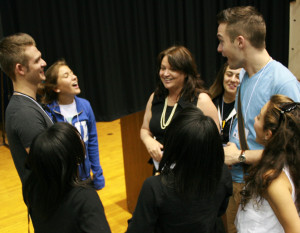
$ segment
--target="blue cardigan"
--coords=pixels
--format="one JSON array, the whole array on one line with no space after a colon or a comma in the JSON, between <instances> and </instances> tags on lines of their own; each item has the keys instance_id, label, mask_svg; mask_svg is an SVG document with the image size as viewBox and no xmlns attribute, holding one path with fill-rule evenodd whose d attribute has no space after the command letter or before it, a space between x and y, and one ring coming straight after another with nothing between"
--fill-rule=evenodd
<instances>
[{"instance_id":1,"label":"blue cardigan","mask_svg":"<svg viewBox=\"0 0 300 233\"><path fill-rule=\"evenodd\" d=\"M105 185L105 181L102 168L100 164L99 157L98 141L96 125L95 117L92 109L90 104L88 100L75 96L75 100L77 111L77 115L73 117L72 121L72 125L75 126L80 133L85 144L86 150L86 155L84 163L84 168L82 163L79 167L79 175L82 180L85 180L90 177L90 172L92 169L94 186L96 190L102 189ZM48 105L47 105L51 111L46 113L53 118L53 114L58 122L66 122L66 120L62 114L61 114L59 105L57 101L55 101Z\"/></svg>"}]
</instances>

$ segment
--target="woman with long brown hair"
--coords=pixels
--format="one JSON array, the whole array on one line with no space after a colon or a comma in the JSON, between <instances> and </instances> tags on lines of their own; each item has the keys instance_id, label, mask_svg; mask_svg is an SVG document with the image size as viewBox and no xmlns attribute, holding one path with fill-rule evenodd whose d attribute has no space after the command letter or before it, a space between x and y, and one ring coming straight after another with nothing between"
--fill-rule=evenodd
<instances>
[{"instance_id":1,"label":"woman with long brown hair","mask_svg":"<svg viewBox=\"0 0 300 233\"><path fill-rule=\"evenodd\" d=\"M198 72L195 60L189 50L183 46L173 46L161 52L158 57L159 73L156 90L150 97L147 104L143 122L140 133L141 139L145 145L158 170L158 162L162 159L163 141L163 137L166 129L175 115L187 106L193 105L202 110L205 115L212 117L219 127L218 121L217 110L207 92L204 88Z\"/></svg>"},{"instance_id":2,"label":"woman with long brown hair","mask_svg":"<svg viewBox=\"0 0 300 233\"><path fill-rule=\"evenodd\" d=\"M235 103L237 88L240 82L239 78L239 74L242 69L233 69L229 68L228 62L225 62L220 69L218 73L214 82L209 89L209 92L214 103L218 111L219 123L221 134L223 144L227 144L229 140L230 132L232 127L233 121L236 116L236 111L234 107Z\"/></svg>"},{"instance_id":3,"label":"woman with long brown hair","mask_svg":"<svg viewBox=\"0 0 300 233\"><path fill-rule=\"evenodd\" d=\"M236 218L236 225L238 232L245 233L253 232L260 233L266 232L279 233L283 232L290 233L298 233L300 230L300 220L299 216L300 204L300 110L300 104L285 96L281 95L274 95L266 105L261 110L260 114L256 117L254 126L256 133L256 141L261 144L265 145L261 160L249 170L249 174L246 178L245 188L242 192L242 202Z\"/></svg>"}]
</instances>

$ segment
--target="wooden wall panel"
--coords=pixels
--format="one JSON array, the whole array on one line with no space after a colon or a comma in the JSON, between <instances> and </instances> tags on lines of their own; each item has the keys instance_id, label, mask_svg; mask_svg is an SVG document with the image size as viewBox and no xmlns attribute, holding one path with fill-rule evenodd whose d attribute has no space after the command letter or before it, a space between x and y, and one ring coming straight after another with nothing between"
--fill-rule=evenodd
<instances>
[{"instance_id":1,"label":"wooden wall panel","mask_svg":"<svg viewBox=\"0 0 300 233\"><path fill-rule=\"evenodd\" d=\"M144 111L136 113L124 117L120 119L121 125L122 145L123 149L124 167L125 178L128 210L131 214L134 211L140 190L145 179L152 175L152 165L147 163L150 157L145 147L140 138L140 129L143 121Z\"/></svg>"},{"instance_id":2,"label":"wooden wall panel","mask_svg":"<svg viewBox=\"0 0 300 233\"><path fill-rule=\"evenodd\" d=\"M291 71L297 78L300 82L300 64L299 66L300 60L300 9L300 0L297 0L290 3L290 30L289 51L289 68Z\"/></svg>"}]
</instances>

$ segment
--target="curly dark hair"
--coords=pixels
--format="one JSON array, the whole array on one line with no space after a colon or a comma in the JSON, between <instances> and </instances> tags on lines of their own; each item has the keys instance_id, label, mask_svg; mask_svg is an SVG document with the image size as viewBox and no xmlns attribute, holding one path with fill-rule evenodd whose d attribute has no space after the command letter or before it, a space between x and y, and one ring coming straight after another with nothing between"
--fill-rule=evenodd
<instances>
[{"instance_id":1,"label":"curly dark hair","mask_svg":"<svg viewBox=\"0 0 300 233\"><path fill-rule=\"evenodd\" d=\"M266 193L267 189L271 183L273 181L280 175L284 166L288 167L292 179L295 187L296 201L295 203L298 210L300 210L300 149L300 104L285 96L281 95L273 95L268 103L266 112L264 118L264 130L271 130L272 136L265 146L262 156L262 158L260 162L249 169L249 174L245 179L246 184L245 189L241 192L242 196L242 208L244 208L251 198L258 198L258 204L261 202Z\"/></svg>"},{"instance_id":2,"label":"curly dark hair","mask_svg":"<svg viewBox=\"0 0 300 233\"><path fill-rule=\"evenodd\" d=\"M203 86L203 80L201 80L200 75L197 70L197 66L194 58L189 50L183 46L173 46L161 52L158 56L158 69L160 69L161 63L164 57L166 56L168 57L168 61L172 69L183 72L186 76L184 83L184 86L180 92L180 96L182 96L185 101L192 102L197 95L202 92L208 93ZM164 98L168 95L168 90L164 86L160 79L158 74L157 86L155 90L155 94L159 97Z\"/></svg>"}]
</instances>

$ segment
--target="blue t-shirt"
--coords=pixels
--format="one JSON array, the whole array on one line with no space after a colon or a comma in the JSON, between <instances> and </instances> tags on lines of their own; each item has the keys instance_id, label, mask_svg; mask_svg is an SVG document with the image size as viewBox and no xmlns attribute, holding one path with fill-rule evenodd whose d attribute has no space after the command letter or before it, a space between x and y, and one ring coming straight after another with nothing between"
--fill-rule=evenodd
<instances>
[{"instance_id":1,"label":"blue t-shirt","mask_svg":"<svg viewBox=\"0 0 300 233\"><path fill-rule=\"evenodd\" d=\"M254 128L254 118L259 114L261 109L270 99L272 95L279 94L286 95L298 103L300 100L300 84L294 75L284 66L280 63L272 59L267 65L250 78L244 69L241 70L240 75L241 83L239 87L241 90L242 113L244 118L245 126L245 132L248 145L250 150L259 150L265 148L256 142L256 134ZM243 169L241 164L234 164L231 171L233 181L239 183L243 183ZM230 142L234 142L240 150L240 148L237 121L237 117L233 124L230 136ZM237 97L235 107L237 112Z\"/></svg>"}]
</instances>

